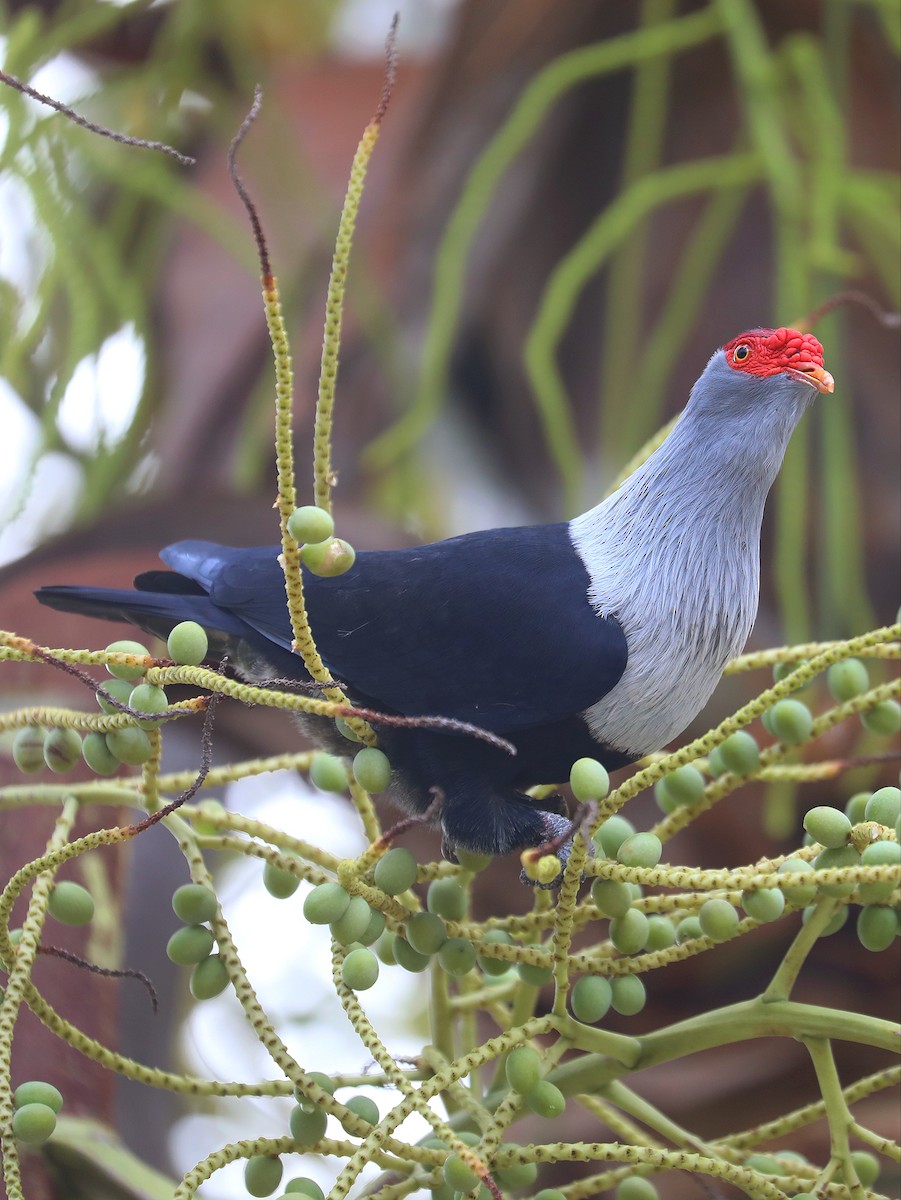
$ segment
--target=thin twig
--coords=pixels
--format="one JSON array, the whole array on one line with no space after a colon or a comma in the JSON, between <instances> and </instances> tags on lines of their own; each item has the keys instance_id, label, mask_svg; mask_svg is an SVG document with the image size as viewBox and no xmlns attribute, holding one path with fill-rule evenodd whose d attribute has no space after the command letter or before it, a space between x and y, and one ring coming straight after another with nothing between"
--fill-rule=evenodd
<instances>
[{"instance_id":1,"label":"thin twig","mask_svg":"<svg viewBox=\"0 0 901 1200\"><path fill-rule=\"evenodd\" d=\"M174 159L182 166L191 166L196 164L196 158L181 153L166 143L136 137L120 133L93 122L82 116L70 107L55 99L38 91L22 81L0 69L0 81L24 95L54 110L64 116L73 123L94 133L123 145L160 152Z\"/></svg>"},{"instance_id":2,"label":"thin twig","mask_svg":"<svg viewBox=\"0 0 901 1200\"><path fill-rule=\"evenodd\" d=\"M154 1014L159 1012L159 999L155 988L148 976L142 972L135 969L126 969L104 968L63 948L39 945L36 950L40 954L59 958L73 965L97 975L110 978L132 978L143 984L149 994Z\"/></svg>"},{"instance_id":3,"label":"thin twig","mask_svg":"<svg viewBox=\"0 0 901 1200\"><path fill-rule=\"evenodd\" d=\"M255 87L253 103L231 143L228 152L228 170L234 186L247 212L258 254L263 280L272 280L271 264L267 243L257 208L252 199L238 172L237 165L237 152L244 138L255 121L260 111L262 102L262 89L259 84Z\"/></svg>"}]
</instances>

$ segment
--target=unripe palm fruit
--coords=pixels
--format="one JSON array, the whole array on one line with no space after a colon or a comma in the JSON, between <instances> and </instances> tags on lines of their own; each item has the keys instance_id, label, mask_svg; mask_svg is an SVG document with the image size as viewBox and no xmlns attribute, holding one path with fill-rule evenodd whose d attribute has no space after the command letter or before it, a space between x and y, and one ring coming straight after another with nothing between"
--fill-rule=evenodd
<instances>
[{"instance_id":1,"label":"unripe palm fruit","mask_svg":"<svg viewBox=\"0 0 901 1200\"><path fill-rule=\"evenodd\" d=\"M74 926L82 926L91 922L95 909L93 898L86 888L72 881L62 881L55 884L48 899L48 912L63 924Z\"/></svg>"},{"instance_id":2,"label":"unripe palm fruit","mask_svg":"<svg viewBox=\"0 0 901 1200\"><path fill-rule=\"evenodd\" d=\"M76 730L69 728L51 729L46 736L43 743L43 754L46 765L55 773L65 773L74 767L81 759L81 739L79 734Z\"/></svg>"},{"instance_id":3,"label":"unripe palm fruit","mask_svg":"<svg viewBox=\"0 0 901 1200\"><path fill-rule=\"evenodd\" d=\"M289 535L300 544L313 544L326 542L334 536L334 521L330 513L316 505L307 505L296 508L290 515L287 523Z\"/></svg>"},{"instance_id":4,"label":"unripe palm fruit","mask_svg":"<svg viewBox=\"0 0 901 1200\"><path fill-rule=\"evenodd\" d=\"M410 888L415 881L418 867L415 859L411 852L403 847L392 847L380 858L374 869L374 881L376 886L389 895L398 895Z\"/></svg>"},{"instance_id":5,"label":"unripe palm fruit","mask_svg":"<svg viewBox=\"0 0 901 1200\"><path fill-rule=\"evenodd\" d=\"M174 626L167 639L167 655L180 665L195 666L203 662L208 652L208 638L206 632L201 625L193 621L185 621Z\"/></svg>"},{"instance_id":6,"label":"unripe palm fruit","mask_svg":"<svg viewBox=\"0 0 901 1200\"><path fill-rule=\"evenodd\" d=\"M149 652L143 644L130 640L118 640L106 646L106 653L114 653L139 657L149 657ZM137 680L143 677L147 668L142 665L133 665L110 663L106 668L110 675L123 680Z\"/></svg>"},{"instance_id":7,"label":"unripe palm fruit","mask_svg":"<svg viewBox=\"0 0 901 1200\"><path fill-rule=\"evenodd\" d=\"M27 726L17 731L13 742L12 751L14 762L20 771L27 774L34 774L44 769L46 765L44 754L45 731L40 726Z\"/></svg>"}]
</instances>

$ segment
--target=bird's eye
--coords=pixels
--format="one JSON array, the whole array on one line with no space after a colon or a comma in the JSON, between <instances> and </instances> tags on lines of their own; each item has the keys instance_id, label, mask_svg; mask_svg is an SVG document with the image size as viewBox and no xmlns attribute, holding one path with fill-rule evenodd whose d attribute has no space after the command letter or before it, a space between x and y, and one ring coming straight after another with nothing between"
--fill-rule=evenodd
<instances>
[{"instance_id":1,"label":"bird's eye","mask_svg":"<svg viewBox=\"0 0 901 1200\"><path fill-rule=\"evenodd\" d=\"M738 362L743 362L748 358L751 352L749 346L745 344L741 344L734 349L733 354L733 361Z\"/></svg>"}]
</instances>

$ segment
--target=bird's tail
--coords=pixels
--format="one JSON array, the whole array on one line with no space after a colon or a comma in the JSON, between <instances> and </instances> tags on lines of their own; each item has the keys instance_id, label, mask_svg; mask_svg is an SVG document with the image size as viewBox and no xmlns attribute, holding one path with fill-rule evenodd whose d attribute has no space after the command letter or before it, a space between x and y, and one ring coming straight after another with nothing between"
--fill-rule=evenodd
<instances>
[{"instance_id":1,"label":"bird's tail","mask_svg":"<svg viewBox=\"0 0 901 1200\"><path fill-rule=\"evenodd\" d=\"M244 623L213 605L208 596L191 581L174 573L159 571L137 578L138 590L74 586L46 586L34 592L39 602L57 610L81 614L100 619L130 623L150 634L165 640L175 625L186 620L195 620L211 633L223 634L226 641L245 632Z\"/></svg>"},{"instance_id":2,"label":"bird's tail","mask_svg":"<svg viewBox=\"0 0 901 1200\"><path fill-rule=\"evenodd\" d=\"M214 604L199 584L174 571L150 571L135 578L136 590L77 586L45 586L34 592L38 601L51 608L106 620L133 624L150 635L166 640L173 627L183 621L197 621L207 632L209 647L206 661L215 664L226 658L246 677L282 676L299 679L308 678L300 658L261 634L236 615Z\"/></svg>"}]
</instances>

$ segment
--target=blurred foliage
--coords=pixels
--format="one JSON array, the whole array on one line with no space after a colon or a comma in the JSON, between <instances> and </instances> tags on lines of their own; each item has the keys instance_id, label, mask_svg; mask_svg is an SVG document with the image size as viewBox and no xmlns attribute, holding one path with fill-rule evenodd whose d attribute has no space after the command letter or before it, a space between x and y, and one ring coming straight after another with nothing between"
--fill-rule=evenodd
<instances>
[{"instance_id":1,"label":"blurred foliage","mask_svg":"<svg viewBox=\"0 0 901 1200\"><path fill-rule=\"evenodd\" d=\"M554 106L586 80L615 72L629 72L632 86L618 192L551 272L524 343L524 363L570 515L585 503L584 459L560 362L561 346L589 282L602 272L606 296L601 337L600 435L607 461L630 457L661 421L667 384L687 334L702 321L710 282L752 194L766 194L773 223L773 323L795 323L838 287L869 273L880 279L891 304L901 304L899 181L894 174L851 165L846 94L851 23L865 19L879 28L889 57L901 49L901 20L896 5L882 0L822 0L816 32L797 32L771 44L759 8L749 0L714 0L682 15L675 0L642 0L634 31L560 55L537 73L492 137L466 180L440 243L418 386L398 422L373 443L366 461L383 472L373 480L376 496L389 468L412 505L402 468L444 404L472 245L505 174L530 147ZM5 279L0 297L0 371L41 423L34 458L59 450L77 460L85 481L73 519L86 524L122 492L147 452L144 436L166 390L152 317L157 289L177 220L192 222L252 270L252 248L230 218L167 159L102 143L12 92L2 94L8 124L0 169L33 221L33 276L27 286ZM188 147L231 132L237 95L243 101L275 65L319 56L327 46L334 3L248 5L235 0L204 6L73 2L45 10L15 6L7 15L6 70L27 80L63 51L92 64L92 77L72 103L106 125ZM828 595L832 622L850 630L872 622L862 569L861 503L857 488L851 410L846 402L821 405L816 426L795 436L777 492L776 582L786 631L793 639L811 634L812 594ZM58 408L75 371L115 332L132 326L146 348L146 377L140 404L126 436L86 450L67 446L57 423ZM740 115L734 149L726 156L669 164L665 152L672 74L680 55L701 44L717 45L729 62ZM694 228L681 249L665 303L648 296L645 271L651 223L658 212L692 197L704 200ZM263 486L268 370L253 388L234 472L236 487ZM381 371L398 374L387 307L357 265L360 319ZM819 577L808 571L812 456L822 457L824 521L817 524ZM820 329L833 373L842 373L841 322L830 317ZM277 143L287 162L303 157L276 111ZM139 30L140 52L128 57L129 31Z\"/></svg>"}]
</instances>

